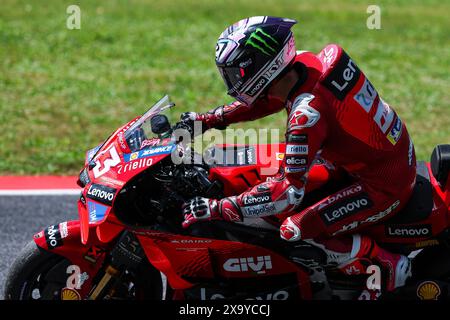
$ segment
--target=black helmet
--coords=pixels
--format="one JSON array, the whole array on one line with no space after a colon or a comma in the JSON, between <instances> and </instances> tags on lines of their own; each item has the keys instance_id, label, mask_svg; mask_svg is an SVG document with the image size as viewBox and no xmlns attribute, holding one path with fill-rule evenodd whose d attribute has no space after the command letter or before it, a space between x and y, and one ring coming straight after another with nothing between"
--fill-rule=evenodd
<instances>
[{"instance_id":1,"label":"black helmet","mask_svg":"<svg viewBox=\"0 0 450 320\"><path fill-rule=\"evenodd\" d=\"M229 95L250 106L267 87L288 65L295 58L295 47L293 35L290 28L298 22L290 19L266 16L257 16L241 20L226 29L219 37L216 47L216 64L228 90Z\"/></svg>"}]
</instances>

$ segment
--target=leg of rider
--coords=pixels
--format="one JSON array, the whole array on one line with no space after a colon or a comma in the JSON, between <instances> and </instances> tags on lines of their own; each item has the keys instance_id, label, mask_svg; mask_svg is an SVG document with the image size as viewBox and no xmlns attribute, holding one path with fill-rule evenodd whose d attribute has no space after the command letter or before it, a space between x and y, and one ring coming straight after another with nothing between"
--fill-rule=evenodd
<instances>
[{"instance_id":1,"label":"leg of rider","mask_svg":"<svg viewBox=\"0 0 450 320\"><path fill-rule=\"evenodd\" d=\"M386 195L360 183L357 183L326 198L301 212L286 219L280 228L281 237L288 241L307 240L318 245L326 252L329 260L334 262L342 270L360 269L363 267L355 262L356 258L371 259L374 263L378 263L387 274L387 282L386 289L390 291L404 284L410 272L410 266L409 259L401 255L391 253L381 248L371 239L366 236L354 236L350 235L369 225L392 216L405 204L410 194L410 190L397 200L392 201L392 197ZM337 239L336 235L340 235Z\"/></svg>"},{"instance_id":2,"label":"leg of rider","mask_svg":"<svg viewBox=\"0 0 450 320\"><path fill-rule=\"evenodd\" d=\"M361 237L357 234L352 236L344 236L333 238L323 238L311 240L306 240L304 241L322 249L326 253L327 259L327 264L334 267L343 273L349 275L357 275L366 273L366 268L372 263L369 259L363 256L358 255L361 251L360 244L361 246Z\"/></svg>"}]
</instances>

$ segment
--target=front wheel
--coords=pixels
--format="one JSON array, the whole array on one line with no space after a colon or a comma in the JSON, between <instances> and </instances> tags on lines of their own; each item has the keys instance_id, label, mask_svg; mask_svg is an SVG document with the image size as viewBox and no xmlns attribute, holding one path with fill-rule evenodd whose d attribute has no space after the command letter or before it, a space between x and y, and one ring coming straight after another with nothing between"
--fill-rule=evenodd
<instances>
[{"instance_id":1,"label":"front wheel","mask_svg":"<svg viewBox=\"0 0 450 320\"><path fill-rule=\"evenodd\" d=\"M66 270L70 263L67 259L42 249L37 246L32 240L19 254L10 269L6 279L4 298L7 300L59 300L61 289L65 287L67 278Z\"/></svg>"},{"instance_id":2,"label":"front wheel","mask_svg":"<svg viewBox=\"0 0 450 320\"><path fill-rule=\"evenodd\" d=\"M6 300L61 300L61 290L66 287L67 277L67 267L71 265L70 261L63 257L39 248L32 240L20 253L11 267L7 276L5 287L4 296ZM113 296L100 296L99 299L117 299L124 300L145 299L158 300L171 298L171 289L164 283L162 275L152 266L147 262L139 266L138 270L130 271L125 270L116 285Z\"/></svg>"}]
</instances>

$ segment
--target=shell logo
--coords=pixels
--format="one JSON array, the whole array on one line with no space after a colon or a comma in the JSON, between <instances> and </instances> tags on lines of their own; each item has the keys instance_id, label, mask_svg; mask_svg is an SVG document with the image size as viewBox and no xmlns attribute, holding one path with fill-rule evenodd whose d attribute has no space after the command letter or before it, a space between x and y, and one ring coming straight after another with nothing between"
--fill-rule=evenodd
<instances>
[{"instance_id":1,"label":"shell logo","mask_svg":"<svg viewBox=\"0 0 450 320\"><path fill-rule=\"evenodd\" d=\"M134 160L138 158L139 152L135 152L131 154L130 159L130 160Z\"/></svg>"},{"instance_id":2,"label":"shell logo","mask_svg":"<svg viewBox=\"0 0 450 320\"><path fill-rule=\"evenodd\" d=\"M437 300L439 296L441 293L440 287L433 281L425 281L420 284L417 289L417 296L422 300Z\"/></svg>"},{"instance_id":3,"label":"shell logo","mask_svg":"<svg viewBox=\"0 0 450 320\"><path fill-rule=\"evenodd\" d=\"M76 290L69 288L63 288L61 291L61 300L81 300L81 296L80 295Z\"/></svg>"},{"instance_id":4,"label":"shell logo","mask_svg":"<svg viewBox=\"0 0 450 320\"><path fill-rule=\"evenodd\" d=\"M284 159L285 154L283 153L278 153L277 151L276 155L276 159L280 161Z\"/></svg>"}]
</instances>

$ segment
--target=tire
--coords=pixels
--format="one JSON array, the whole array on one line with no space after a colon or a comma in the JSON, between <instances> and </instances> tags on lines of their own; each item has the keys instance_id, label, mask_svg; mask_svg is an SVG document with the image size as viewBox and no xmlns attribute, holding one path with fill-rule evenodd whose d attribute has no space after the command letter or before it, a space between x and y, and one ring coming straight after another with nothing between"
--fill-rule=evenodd
<instances>
[{"instance_id":1,"label":"tire","mask_svg":"<svg viewBox=\"0 0 450 320\"><path fill-rule=\"evenodd\" d=\"M40 248L31 240L19 254L10 269L6 279L4 294L5 300L60 300L60 290L65 286L67 276L66 272L67 266L71 264L67 259Z\"/></svg>"},{"instance_id":2,"label":"tire","mask_svg":"<svg viewBox=\"0 0 450 320\"><path fill-rule=\"evenodd\" d=\"M67 276L67 267L72 263L63 257L39 248L33 241L30 241L19 254L10 269L6 279L4 294L5 300L60 300L60 291L66 286ZM163 288L163 280L160 273L152 266L148 263L140 266L138 276L133 279L136 291L132 297L125 291L121 296L122 299L138 299L161 300L165 294L166 299L171 297L171 292L170 288Z\"/></svg>"}]
</instances>

